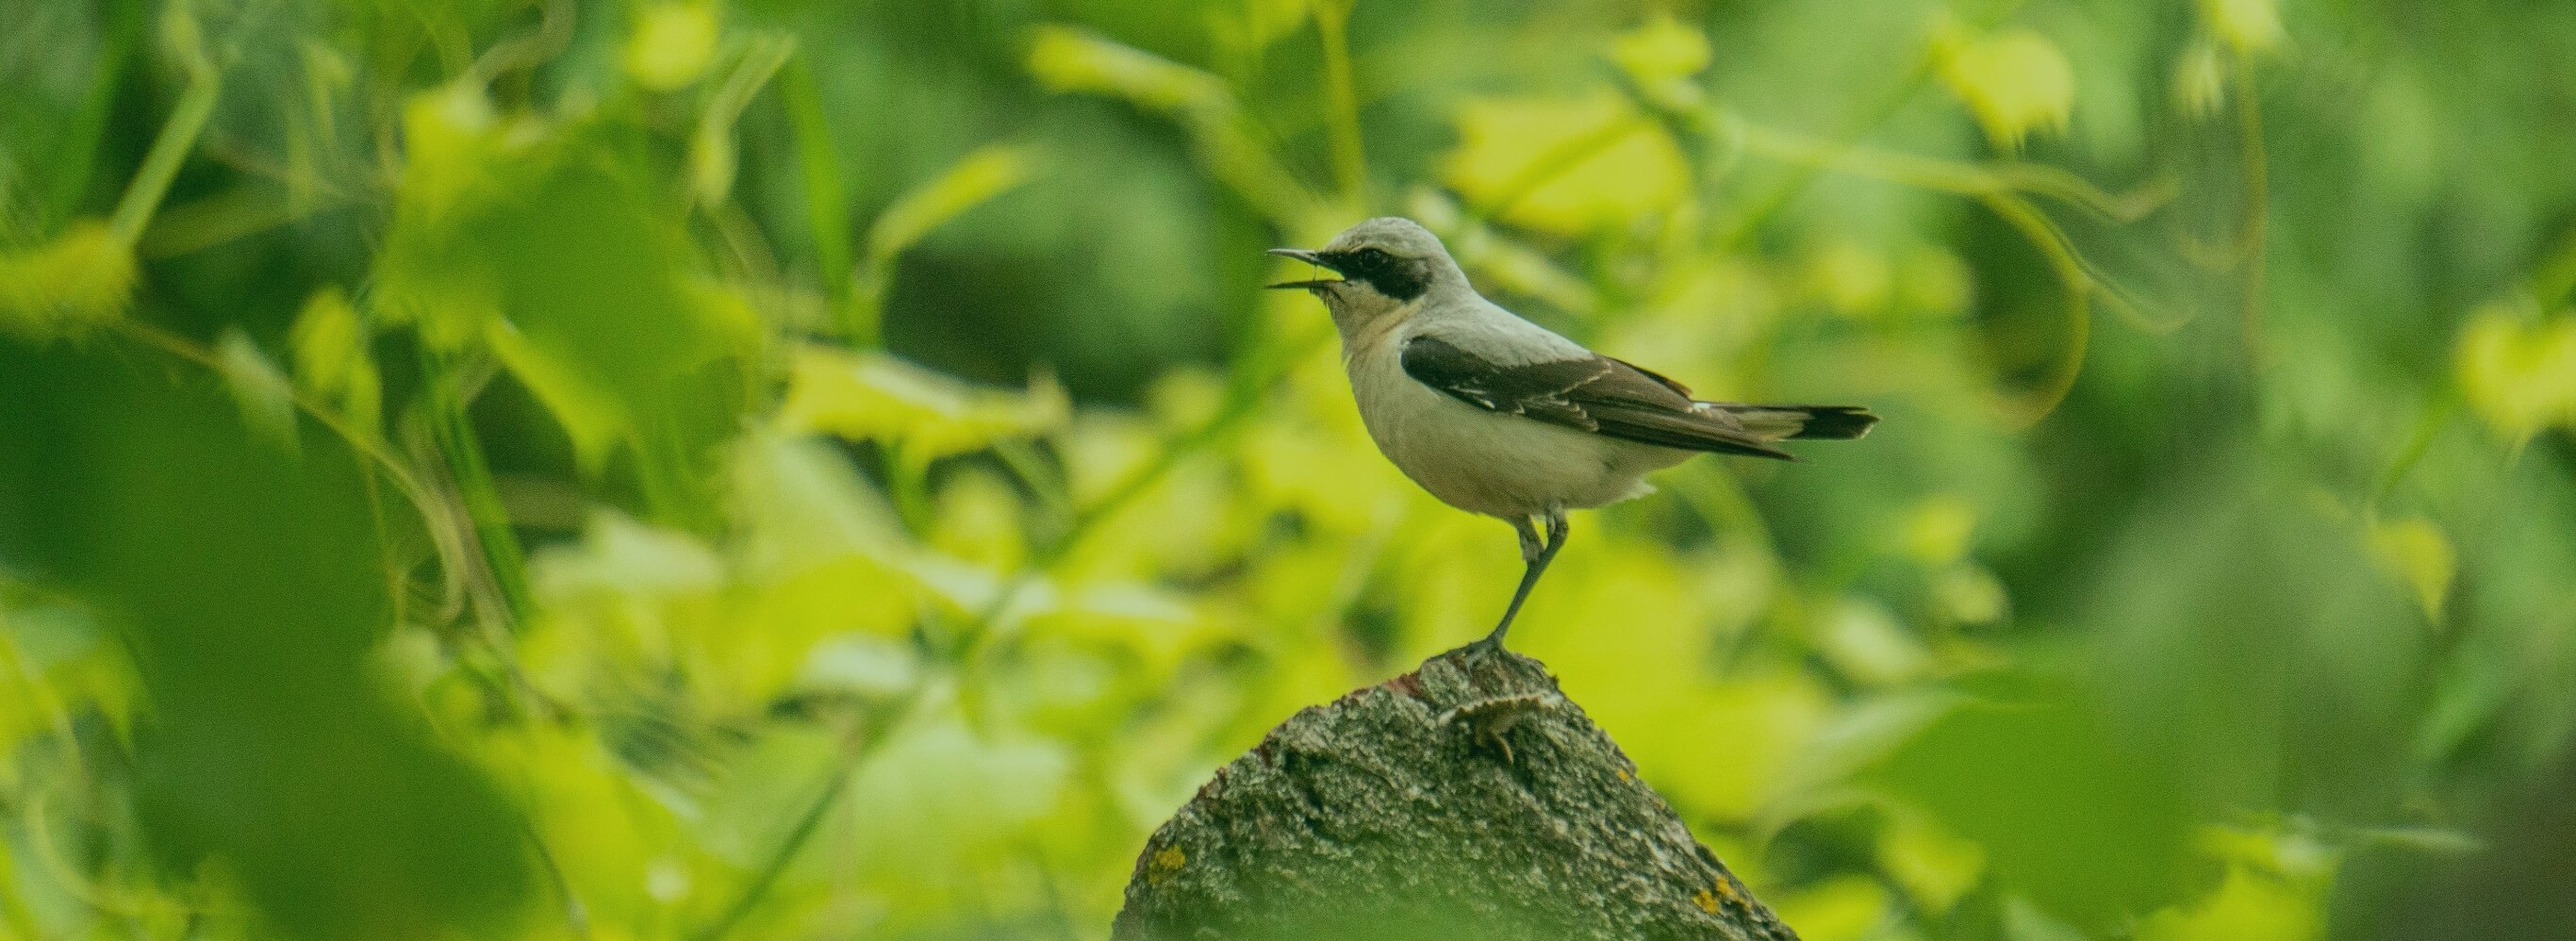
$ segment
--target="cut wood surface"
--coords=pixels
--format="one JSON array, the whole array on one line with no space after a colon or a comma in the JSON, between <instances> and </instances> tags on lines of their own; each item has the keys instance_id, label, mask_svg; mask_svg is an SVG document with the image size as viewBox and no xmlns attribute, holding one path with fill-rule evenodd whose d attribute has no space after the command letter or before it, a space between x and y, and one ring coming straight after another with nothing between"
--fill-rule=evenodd
<instances>
[{"instance_id":1,"label":"cut wood surface","mask_svg":"<svg viewBox=\"0 0 2576 941\"><path fill-rule=\"evenodd\" d=\"M1761 905L1638 775L1634 765L1533 659L1469 646L1432 657L1416 671L1299 712L1222 770L1148 840L1136 866L1112 935L1119 941L1256 938L1751 939L1793 941L1795 934Z\"/></svg>"}]
</instances>

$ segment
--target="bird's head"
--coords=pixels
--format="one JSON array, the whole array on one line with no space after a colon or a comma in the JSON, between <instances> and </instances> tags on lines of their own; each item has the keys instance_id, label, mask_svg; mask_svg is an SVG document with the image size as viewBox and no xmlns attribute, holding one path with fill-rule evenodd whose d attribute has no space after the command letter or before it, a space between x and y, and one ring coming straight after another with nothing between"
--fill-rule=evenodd
<instances>
[{"instance_id":1,"label":"bird's head","mask_svg":"<svg viewBox=\"0 0 2576 941\"><path fill-rule=\"evenodd\" d=\"M1361 222L1335 236L1321 250L1273 249L1269 253L1308 262L1343 276L1338 279L1319 279L1285 282L1270 287L1307 289L1324 301L1345 337L1379 319L1412 311L1425 298L1443 290L1468 290L1465 278L1435 235L1413 221L1398 217L1380 217Z\"/></svg>"}]
</instances>

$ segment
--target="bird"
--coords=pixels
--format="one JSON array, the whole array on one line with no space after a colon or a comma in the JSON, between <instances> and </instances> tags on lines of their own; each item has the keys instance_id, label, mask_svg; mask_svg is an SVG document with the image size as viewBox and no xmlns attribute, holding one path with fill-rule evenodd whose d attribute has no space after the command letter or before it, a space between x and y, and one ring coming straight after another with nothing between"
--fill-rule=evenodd
<instances>
[{"instance_id":1,"label":"bird","mask_svg":"<svg viewBox=\"0 0 2576 941\"><path fill-rule=\"evenodd\" d=\"M1306 290L1322 301L1340 336L1344 365L1363 424L1380 451L1410 479L1451 508L1505 520L1517 532L1525 570L1496 627L1473 646L1500 651L1514 619L1570 533L1567 511L1601 506L1652 492L1644 477L1703 452L1796 460L1774 445L1786 439L1860 439L1879 419L1862 406L1760 405L1696 400L1688 387L1653 371L1598 353L1489 301L1476 290L1435 234L1410 219L1379 216L1345 229L1319 249L1278 248L1268 252L1327 270L1339 277L1289 281L1267 287Z\"/></svg>"}]
</instances>

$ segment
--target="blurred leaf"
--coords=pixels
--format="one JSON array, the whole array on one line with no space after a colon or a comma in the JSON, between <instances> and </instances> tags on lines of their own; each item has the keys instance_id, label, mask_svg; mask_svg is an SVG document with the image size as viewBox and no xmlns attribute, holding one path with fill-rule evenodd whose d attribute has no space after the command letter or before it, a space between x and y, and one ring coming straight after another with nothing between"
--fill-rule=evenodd
<instances>
[{"instance_id":1,"label":"blurred leaf","mask_svg":"<svg viewBox=\"0 0 2576 941\"><path fill-rule=\"evenodd\" d=\"M2186 115L2204 118L2217 112L2226 100L2228 75L2220 50L2210 42L2202 41L2188 44L2176 57L2171 82L2175 101Z\"/></svg>"},{"instance_id":2,"label":"blurred leaf","mask_svg":"<svg viewBox=\"0 0 2576 941\"><path fill-rule=\"evenodd\" d=\"M2455 363L2462 390L2473 411L2501 436L2517 443L2550 426L2576 426L2576 314L2563 313L2539 322L2528 322L2504 306L2488 306L2475 313L2460 337Z\"/></svg>"},{"instance_id":3,"label":"blurred leaf","mask_svg":"<svg viewBox=\"0 0 2576 941\"><path fill-rule=\"evenodd\" d=\"M1034 436L1062 425L1069 407L1060 389L1048 382L1034 382L1026 394L975 388L886 355L856 356L811 346L799 349L792 358L788 396L778 419L790 431L825 431L854 440L880 440L899 445L918 462L979 449L1001 438Z\"/></svg>"},{"instance_id":4,"label":"blurred leaf","mask_svg":"<svg viewBox=\"0 0 2576 941\"><path fill-rule=\"evenodd\" d=\"M2055 44L2032 29L2012 28L1973 38L1958 35L1953 27L1938 34L1934 47L1940 75L1951 91L1971 108L1993 145L2002 150L2018 150L2031 130L2063 133L2069 124L2075 91L2073 70Z\"/></svg>"},{"instance_id":5,"label":"blurred leaf","mask_svg":"<svg viewBox=\"0 0 2576 941\"><path fill-rule=\"evenodd\" d=\"M2200 11L2203 22L2209 31L2241 54L2267 51L2280 44L2285 36L2275 0L2200 0Z\"/></svg>"},{"instance_id":6,"label":"blurred leaf","mask_svg":"<svg viewBox=\"0 0 2576 941\"><path fill-rule=\"evenodd\" d=\"M531 560L537 589L558 605L587 595L669 595L713 592L723 584L723 570L713 553L688 534L650 527L612 511L597 511L586 524L581 544L548 547Z\"/></svg>"},{"instance_id":7,"label":"blurred leaf","mask_svg":"<svg viewBox=\"0 0 2576 941\"><path fill-rule=\"evenodd\" d=\"M2136 936L2143 941L2312 941L2325 935L2321 886L2312 888L2244 866L2232 866L2217 891L2185 908L2157 913L2142 924Z\"/></svg>"},{"instance_id":8,"label":"blurred leaf","mask_svg":"<svg viewBox=\"0 0 2576 941\"><path fill-rule=\"evenodd\" d=\"M983 468L968 468L948 479L937 495L934 522L928 541L934 549L965 560L1005 571L1019 569L1029 546L1021 525L1026 513L1017 491L1005 479Z\"/></svg>"},{"instance_id":9,"label":"blurred leaf","mask_svg":"<svg viewBox=\"0 0 2576 941\"><path fill-rule=\"evenodd\" d=\"M74 223L53 240L29 249L0 249L0 331L26 337L41 337L87 330L122 317L136 279L136 265L131 246L120 241L105 225L92 219Z\"/></svg>"},{"instance_id":10,"label":"blurred leaf","mask_svg":"<svg viewBox=\"0 0 2576 941\"><path fill-rule=\"evenodd\" d=\"M1909 513L1904 528L1904 546L1913 557L1928 565L1941 565L1957 561L1966 555L1976 524L1976 507L1957 494L1943 494L1924 500Z\"/></svg>"},{"instance_id":11,"label":"blurred leaf","mask_svg":"<svg viewBox=\"0 0 2576 941\"><path fill-rule=\"evenodd\" d=\"M381 417L382 381L371 349L369 328L336 285L314 293L295 320L290 337L297 387L316 398L338 405L342 416L362 437L376 438Z\"/></svg>"},{"instance_id":12,"label":"blurred leaf","mask_svg":"<svg viewBox=\"0 0 2576 941\"><path fill-rule=\"evenodd\" d=\"M20 587L6 576L0 576L0 666L12 679L0 682L0 745L15 753L25 739L47 732L77 731L70 723L91 709L106 717L118 742L131 741L132 717L139 703L137 678L118 638L86 611L66 604L17 603L5 597ZM34 784L24 765L0 762L0 787L25 788Z\"/></svg>"},{"instance_id":13,"label":"blurred leaf","mask_svg":"<svg viewBox=\"0 0 2576 941\"><path fill-rule=\"evenodd\" d=\"M534 725L494 732L481 740L482 761L502 780L511 782L514 799L529 809L554 866L602 934L667 922L673 904L688 893L667 888L668 877L656 879L656 870L669 868L669 855L684 844L685 819L669 805L638 788L639 781L591 734L577 727Z\"/></svg>"},{"instance_id":14,"label":"blurred leaf","mask_svg":"<svg viewBox=\"0 0 2576 941\"><path fill-rule=\"evenodd\" d=\"M1798 937L1807 941L1856 941L1868 937L1890 917L1887 890L1876 882L1863 876L1849 875L1830 879L1818 884L1772 895L1770 905L1783 922L1794 927Z\"/></svg>"},{"instance_id":15,"label":"blurred leaf","mask_svg":"<svg viewBox=\"0 0 2576 941\"><path fill-rule=\"evenodd\" d=\"M1808 264L1808 279L1811 290L1832 310L1845 316L1868 317L1884 313L1894 293L1894 270L1886 256L1855 240L1844 238L1828 241L1811 255Z\"/></svg>"},{"instance_id":16,"label":"blurred leaf","mask_svg":"<svg viewBox=\"0 0 2576 941\"><path fill-rule=\"evenodd\" d=\"M1960 562L1933 572L1931 586L1932 596L1942 615L1957 623L1975 625L1995 624L2007 618L2011 613L2010 600L2001 582L1987 569L1974 563Z\"/></svg>"},{"instance_id":17,"label":"blurred leaf","mask_svg":"<svg viewBox=\"0 0 2576 941\"><path fill-rule=\"evenodd\" d=\"M217 369L240 412L244 426L293 453L298 450L297 417L291 382L241 329L228 327L219 337L215 349Z\"/></svg>"},{"instance_id":18,"label":"blurred leaf","mask_svg":"<svg viewBox=\"0 0 2576 941\"><path fill-rule=\"evenodd\" d=\"M1894 616L1882 606L1857 598L1844 598L1820 618L1816 643L1820 653L1843 675L1860 684L1875 686L1900 682L1918 676L1930 663L1929 653L1918 639L1907 633Z\"/></svg>"},{"instance_id":19,"label":"blurred leaf","mask_svg":"<svg viewBox=\"0 0 2576 941\"><path fill-rule=\"evenodd\" d=\"M1194 648L1221 635L1210 627L1187 598L1148 585L1103 582L1084 585L1070 592L1051 613L1032 619L1029 630L1083 640L1135 654L1154 676L1168 676Z\"/></svg>"},{"instance_id":20,"label":"blurred leaf","mask_svg":"<svg viewBox=\"0 0 2576 941\"><path fill-rule=\"evenodd\" d=\"M923 669L914 648L878 638L844 635L827 640L815 647L797 684L801 689L887 699L911 690L919 683Z\"/></svg>"},{"instance_id":21,"label":"blurred leaf","mask_svg":"<svg viewBox=\"0 0 2576 941\"><path fill-rule=\"evenodd\" d=\"M2396 520L2372 522L2369 533L2370 544L2379 562L2411 586L2429 622L2440 623L2457 567L2457 555L2451 543L2438 525L2421 516Z\"/></svg>"},{"instance_id":22,"label":"blurred leaf","mask_svg":"<svg viewBox=\"0 0 2576 941\"><path fill-rule=\"evenodd\" d=\"M1028 55L1029 70L1043 83L1057 90L1099 93L1121 98L1149 108L1168 111L1199 105L1227 94L1216 77L1101 38L1080 29L1049 25L1037 30Z\"/></svg>"},{"instance_id":23,"label":"blurred leaf","mask_svg":"<svg viewBox=\"0 0 2576 941\"><path fill-rule=\"evenodd\" d=\"M1501 97L1470 99L1460 106L1457 119L1460 144L1441 161L1441 176L1467 200L1513 225L1563 235L1579 234L1665 211L1683 195L1687 172L1677 147L1650 121L1637 114L1615 92L1601 91L1578 97Z\"/></svg>"},{"instance_id":24,"label":"blurred leaf","mask_svg":"<svg viewBox=\"0 0 2576 941\"><path fill-rule=\"evenodd\" d=\"M1970 889L1976 886L1984 871L1985 853L1978 844L1948 831L1927 814L1901 807L1890 813L1875 850L1878 863L1908 894L1917 906L1936 915L1947 911Z\"/></svg>"},{"instance_id":25,"label":"blurred leaf","mask_svg":"<svg viewBox=\"0 0 2576 941\"><path fill-rule=\"evenodd\" d=\"M758 431L743 441L730 468L735 536L728 548L741 593L737 629L760 631L783 638L819 639L850 631L882 636L899 635L912 629L919 614L920 588L904 567L912 552L890 506L851 469L845 457L828 443Z\"/></svg>"},{"instance_id":26,"label":"blurred leaf","mask_svg":"<svg viewBox=\"0 0 2576 941\"><path fill-rule=\"evenodd\" d=\"M683 0L679 2L655 2L644 7L624 52L624 68L638 84L655 91L672 91L695 82L715 59L720 30L717 9L712 3Z\"/></svg>"},{"instance_id":27,"label":"blurred leaf","mask_svg":"<svg viewBox=\"0 0 2576 941\"><path fill-rule=\"evenodd\" d=\"M2047 913L2020 896L2009 896L2004 900L2003 917L2004 936L2011 941L2091 941L2087 933Z\"/></svg>"},{"instance_id":28,"label":"blurred leaf","mask_svg":"<svg viewBox=\"0 0 2576 941\"><path fill-rule=\"evenodd\" d=\"M1025 182L1035 169L1032 155L1024 149L1006 146L989 146L971 153L934 179L908 192L882 214L870 228L866 251L873 264L881 266L949 220Z\"/></svg>"},{"instance_id":29,"label":"blurred leaf","mask_svg":"<svg viewBox=\"0 0 2576 941\"><path fill-rule=\"evenodd\" d=\"M1634 75L1646 80L1666 80L1687 77L1707 67L1711 54L1706 37L1666 15L1658 15L1634 30L1621 35L1614 44L1613 58Z\"/></svg>"},{"instance_id":30,"label":"blurred leaf","mask_svg":"<svg viewBox=\"0 0 2576 941\"><path fill-rule=\"evenodd\" d=\"M397 212L413 221L413 230L438 229L454 224L454 215L467 208L468 199L487 199L497 191L507 191L516 180L494 172L512 168L505 158L536 144L540 138L532 133L506 137L498 115L480 88L455 82L414 95L402 105L401 128L405 147L401 181L396 197ZM516 129L530 133L541 129L523 123Z\"/></svg>"},{"instance_id":31,"label":"blurred leaf","mask_svg":"<svg viewBox=\"0 0 2576 941\"><path fill-rule=\"evenodd\" d=\"M2382 827L2364 829L2355 834L2361 842L2399 847L2427 854L2456 857L2467 856L2487 851L2490 847L2490 841L2457 830L2434 827Z\"/></svg>"},{"instance_id":32,"label":"blurred leaf","mask_svg":"<svg viewBox=\"0 0 2576 941\"><path fill-rule=\"evenodd\" d=\"M1698 30L1681 24L1667 14L1658 14L1640 26L1617 37L1610 56L1644 94L1658 106L1680 112L1697 109L1703 97L1700 87L1688 80L1706 69L1712 57L1707 37Z\"/></svg>"},{"instance_id":33,"label":"blurred leaf","mask_svg":"<svg viewBox=\"0 0 2576 941\"><path fill-rule=\"evenodd\" d=\"M1263 216L1278 224L1305 223L1318 204L1277 160L1246 117L1232 90L1218 76L1114 42L1084 29L1050 24L1038 28L1028 51L1027 68L1041 83L1052 90L1105 95L1175 118L1189 134L1195 159L1210 175L1226 184Z\"/></svg>"},{"instance_id":34,"label":"blurred leaf","mask_svg":"<svg viewBox=\"0 0 2576 941\"><path fill-rule=\"evenodd\" d=\"M1966 312L1975 300L1974 275L1954 252L1935 246L1916 244L1899 253L1896 275L1896 300L1901 311L1930 317L1950 317Z\"/></svg>"}]
</instances>

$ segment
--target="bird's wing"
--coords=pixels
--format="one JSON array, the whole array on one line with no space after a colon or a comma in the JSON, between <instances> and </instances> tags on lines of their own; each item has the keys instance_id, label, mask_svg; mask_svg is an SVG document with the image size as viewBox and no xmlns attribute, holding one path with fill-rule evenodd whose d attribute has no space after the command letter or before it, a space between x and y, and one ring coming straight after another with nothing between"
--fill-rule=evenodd
<instances>
[{"instance_id":1,"label":"bird's wing","mask_svg":"<svg viewBox=\"0 0 2576 941\"><path fill-rule=\"evenodd\" d=\"M1406 340L1399 357L1404 370L1413 379L1464 402L1494 412L1516 415L1614 438L1677 449L1745 454L1788 459L1789 455L1766 445L1729 414L1699 407L1680 384L1615 359L1587 353L1577 357L1521 364L1500 364L1436 336L1424 335Z\"/></svg>"}]
</instances>

